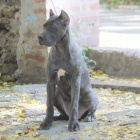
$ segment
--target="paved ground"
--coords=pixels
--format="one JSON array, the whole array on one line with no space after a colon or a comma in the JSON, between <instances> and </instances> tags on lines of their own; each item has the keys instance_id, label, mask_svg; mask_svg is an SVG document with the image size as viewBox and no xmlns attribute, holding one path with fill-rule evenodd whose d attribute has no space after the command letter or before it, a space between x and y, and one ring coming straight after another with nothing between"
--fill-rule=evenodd
<instances>
[{"instance_id":1,"label":"paved ground","mask_svg":"<svg viewBox=\"0 0 140 140\"><path fill-rule=\"evenodd\" d=\"M67 129L68 121L60 121L54 122L52 128L49 130L40 131L42 130L37 130L41 122L45 116L46 104L45 106L46 100L46 94L44 85L29 85L27 86L15 86L14 88L7 90L0 90L0 115L1 113L0 120L0 140L30 140L34 139L41 140L102 140L106 139L111 140L126 140L130 139L139 140L140 138L140 99L139 95L131 92L124 92L116 90L108 89L93 89L98 93L100 102L101 103L96 113L96 117L95 121L90 123L80 122L81 130L78 132L69 133ZM54 114L58 115L57 109Z\"/></svg>"},{"instance_id":2,"label":"paved ground","mask_svg":"<svg viewBox=\"0 0 140 140\"><path fill-rule=\"evenodd\" d=\"M100 47L106 47L129 48L133 49L135 48L140 49L140 7L126 6L127 7L123 6L119 9L115 9L109 10L102 8L101 7L100 14Z\"/></svg>"}]
</instances>

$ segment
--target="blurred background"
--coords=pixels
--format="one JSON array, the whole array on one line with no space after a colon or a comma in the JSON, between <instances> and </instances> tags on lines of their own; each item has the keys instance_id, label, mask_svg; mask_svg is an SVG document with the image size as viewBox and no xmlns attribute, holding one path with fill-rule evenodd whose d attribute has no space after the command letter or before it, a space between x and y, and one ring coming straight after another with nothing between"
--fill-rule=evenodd
<instances>
[{"instance_id":1,"label":"blurred background","mask_svg":"<svg viewBox=\"0 0 140 140\"><path fill-rule=\"evenodd\" d=\"M140 49L140 0L100 0L100 12L99 16L100 20L100 29L99 27L100 33L100 41L99 39L100 45L98 46L103 47L108 47L136 49Z\"/></svg>"}]
</instances>

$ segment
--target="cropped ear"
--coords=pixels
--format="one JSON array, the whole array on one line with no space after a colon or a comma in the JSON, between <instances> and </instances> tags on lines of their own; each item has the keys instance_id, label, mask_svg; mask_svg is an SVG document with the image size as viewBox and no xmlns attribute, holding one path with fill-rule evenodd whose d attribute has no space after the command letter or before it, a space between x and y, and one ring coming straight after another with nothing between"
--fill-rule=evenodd
<instances>
[{"instance_id":1,"label":"cropped ear","mask_svg":"<svg viewBox=\"0 0 140 140\"><path fill-rule=\"evenodd\" d=\"M52 9L50 9L50 17L55 15Z\"/></svg>"},{"instance_id":2,"label":"cropped ear","mask_svg":"<svg viewBox=\"0 0 140 140\"><path fill-rule=\"evenodd\" d=\"M70 22L70 19L67 13L63 10L61 10L61 14L59 16L60 20L63 25L68 26Z\"/></svg>"}]
</instances>

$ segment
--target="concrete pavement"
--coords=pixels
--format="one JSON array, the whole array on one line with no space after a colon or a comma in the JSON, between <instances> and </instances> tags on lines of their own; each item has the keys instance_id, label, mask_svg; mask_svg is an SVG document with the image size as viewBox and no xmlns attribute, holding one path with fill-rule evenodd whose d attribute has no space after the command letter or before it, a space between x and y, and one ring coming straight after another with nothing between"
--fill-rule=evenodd
<instances>
[{"instance_id":1,"label":"concrete pavement","mask_svg":"<svg viewBox=\"0 0 140 140\"><path fill-rule=\"evenodd\" d=\"M118 9L113 9L109 10L102 7L101 6L100 13L100 47L106 47L121 48L140 49L140 6L122 6Z\"/></svg>"}]
</instances>

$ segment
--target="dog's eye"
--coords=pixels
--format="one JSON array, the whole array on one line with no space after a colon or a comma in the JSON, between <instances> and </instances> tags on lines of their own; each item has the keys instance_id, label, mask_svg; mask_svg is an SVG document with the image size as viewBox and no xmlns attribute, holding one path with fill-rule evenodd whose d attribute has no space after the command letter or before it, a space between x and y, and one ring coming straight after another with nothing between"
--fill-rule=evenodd
<instances>
[{"instance_id":1,"label":"dog's eye","mask_svg":"<svg viewBox=\"0 0 140 140\"><path fill-rule=\"evenodd\" d=\"M49 27L52 29L54 29L54 26L52 25Z\"/></svg>"},{"instance_id":2,"label":"dog's eye","mask_svg":"<svg viewBox=\"0 0 140 140\"><path fill-rule=\"evenodd\" d=\"M50 28L52 29L56 28L55 27L53 23L50 23Z\"/></svg>"}]
</instances>

